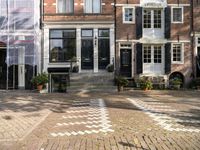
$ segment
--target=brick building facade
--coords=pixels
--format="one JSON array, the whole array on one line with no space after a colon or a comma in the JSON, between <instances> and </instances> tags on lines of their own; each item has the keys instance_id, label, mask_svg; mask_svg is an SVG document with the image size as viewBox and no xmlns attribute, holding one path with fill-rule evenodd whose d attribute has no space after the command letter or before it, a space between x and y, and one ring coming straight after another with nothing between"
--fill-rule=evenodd
<instances>
[{"instance_id":1,"label":"brick building facade","mask_svg":"<svg viewBox=\"0 0 200 150\"><path fill-rule=\"evenodd\" d=\"M98 72L103 69L109 64L115 64L116 72L128 78L133 78L143 76L163 77L167 83L171 78L180 77L186 86L194 76L198 76L198 65L196 65L196 58L200 44L200 38L199 11L199 1L194 0L194 8L191 12L192 5L190 0L177 0L179 1L170 0L101 0L43 0L43 34L44 48L43 57L43 71L50 73L50 81L49 88L52 93L54 90L54 82L59 79L64 79L67 72L64 68L74 66L78 66L80 72ZM76 63L69 62L75 59ZM192 30L192 18L194 27ZM193 13L194 18L191 17ZM192 39L195 44L193 45Z\"/></svg>"},{"instance_id":2,"label":"brick building facade","mask_svg":"<svg viewBox=\"0 0 200 150\"><path fill-rule=\"evenodd\" d=\"M60 80L65 80L67 72L66 67L71 65L71 60L75 60L77 62L72 63L72 67L78 66L80 72L98 72L103 69L104 70L108 64L113 64L115 55L114 24L114 11L113 0L44 0L43 10L44 40L44 56L43 54L44 67L43 71L50 73L50 79L49 90L53 92L59 89L56 86L56 82L62 82Z\"/></svg>"},{"instance_id":3,"label":"brick building facade","mask_svg":"<svg viewBox=\"0 0 200 150\"><path fill-rule=\"evenodd\" d=\"M193 29L194 27L193 32L194 30L193 35L194 41L193 39L194 45L194 57L196 58L195 61L195 77L200 77L200 20L199 22L200 18L200 1L198 0L194 0L193 3Z\"/></svg>"},{"instance_id":4,"label":"brick building facade","mask_svg":"<svg viewBox=\"0 0 200 150\"><path fill-rule=\"evenodd\" d=\"M163 77L167 80L174 77L174 76L178 76L182 78L183 82L187 84L191 79L193 73L192 66L192 56L190 30L190 1L186 0L181 0L177 1L169 0L168 1L164 0L137 0L131 1L121 0L117 0L116 7L116 42L117 54L116 52L117 69L121 74L131 78L138 76L159 76Z\"/></svg>"}]
</instances>

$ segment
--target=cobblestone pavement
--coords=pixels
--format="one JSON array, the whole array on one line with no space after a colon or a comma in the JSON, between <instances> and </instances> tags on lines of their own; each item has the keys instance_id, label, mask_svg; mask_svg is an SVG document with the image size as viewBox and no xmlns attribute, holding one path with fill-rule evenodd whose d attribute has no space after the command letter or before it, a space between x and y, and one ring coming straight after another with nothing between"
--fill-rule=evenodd
<instances>
[{"instance_id":1,"label":"cobblestone pavement","mask_svg":"<svg viewBox=\"0 0 200 150\"><path fill-rule=\"evenodd\" d=\"M63 149L78 150L91 150L89 149L98 150L151 150L200 150L200 95L198 91L149 91L145 92L141 91L126 91L121 93L113 92L93 92L85 91L79 93L57 94L44 94L16 92L0 92L0 150L8 149L9 150L59 150Z\"/></svg>"}]
</instances>

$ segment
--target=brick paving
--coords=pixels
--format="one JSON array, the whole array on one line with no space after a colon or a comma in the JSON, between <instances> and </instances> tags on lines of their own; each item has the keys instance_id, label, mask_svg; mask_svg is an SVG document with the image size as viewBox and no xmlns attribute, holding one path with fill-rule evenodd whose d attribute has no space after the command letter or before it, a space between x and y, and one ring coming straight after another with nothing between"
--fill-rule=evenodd
<instances>
[{"instance_id":1,"label":"brick paving","mask_svg":"<svg viewBox=\"0 0 200 150\"><path fill-rule=\"evenodd\" d=\"M23 150L23 149L32 150L60 150L64 149L77 150L126 150L180 150L184 149L191 150L200 150L200 103L199 92L195 91L152 91L148 92L138 91L128 91L120 93L114 92L101 92L97 93L87 91L82 93L54 94L20 93L19 92L1 93L0 100L0 132L1 134L0 149Z\"/></svg>"}]
</instances>

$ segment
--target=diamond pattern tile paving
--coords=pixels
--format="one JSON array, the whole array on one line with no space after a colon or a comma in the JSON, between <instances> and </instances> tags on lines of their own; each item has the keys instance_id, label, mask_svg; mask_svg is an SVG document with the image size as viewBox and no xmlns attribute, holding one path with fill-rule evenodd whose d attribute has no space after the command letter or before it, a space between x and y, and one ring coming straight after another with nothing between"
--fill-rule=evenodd
<instances>
[{"instance_id":1,"label":"diamond pattern tile paving","mask_svg":"<svg viewBox=\"0 0 200 150\"><path fill-rule=\"evenodd\" d=\"M89 100L91 101L87 103L80 101L74 101L72 104L73 107L69 108L70 109L66 111L66 115L62 115L62 117L60 117L60 122L56 123L55 127L56 128L52 129L56 131L50 133L53 137L64 136L72 136L88 134L94 134L102 132L105 133L109 132L113 132L115 131L110 128L112 127L111 123L109 119L108 113L106 109L105 104L103 99L92 99L94 100Z\"/></svg>"},{"instance_id":2,"label":"diamond pattern tile paving","mask_svg":"<svg viewBox=\"0 0 200 150\"><path fill-rule=\"evenodd\" d=\"M157 103L153 102L152 104L152 101L158 101L154 99L150 102L146 100L146 101L139 99L127 98L131 103L137 107L142 110L152 118L153 118L153 120L157 122L157 124L161 126L163 128L170 131L176 131L191 132L195 132L200 133L200 127L196 128L197 127L187 127L183 125L179 124L181 123L200 124L200 120L192 119L187 119L189 120L183 119L179 119L169 116L171 115L175 116L177 115L182 116L193 117L196 115L188 114L183 114L185 113L180 114L178 110L174 109L173 109L169 106L163 106L163 104L161 103ZM157 105L154 104L159 104L159 106ZM170 113L173 112L173 114Z\"/></svg>"}]
</instances>

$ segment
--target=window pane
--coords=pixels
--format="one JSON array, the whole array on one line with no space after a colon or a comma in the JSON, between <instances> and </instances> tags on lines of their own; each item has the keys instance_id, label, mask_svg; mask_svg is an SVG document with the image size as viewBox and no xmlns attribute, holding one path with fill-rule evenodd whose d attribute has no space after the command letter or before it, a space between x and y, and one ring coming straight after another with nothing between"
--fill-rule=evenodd
<instances>
[{"instance_id":1,"label":"window pane","mask_svg":"<svg viewBox=\"0 0 200 150\"><path fill-rule=\"evenodd\" d=\"M93 37L93 30L91 29L89 30L85 29L81 31L82 38L83 37Z\"/></svg>"},{"instance_id":2,"label":"window pane","mask_svg":"<svg viewBox=\"0 0 200 150\"><path fill-rule=\"evenodd\" d=\"M162 50L161 46L154 46L154 63L162 63Z\"/></svg>"},{"instance_id":3,"label":"window pane","mask_svg":"<svg viewBox=\"0 0 200 150\"><path fill-rule=\"evenodd\" d=\"M128 21L132 22L133 20L133 8L125 8L125 15L124 13L125 17L124 15L125 21L130 22Z\"/></svg>"},{"instance_id":4,"label":"window pane","mask_svg":"<svg viewBox=\"0 0 200 150\"><path fill-rule=\"evenodd\" d=\"M74 30L64 30L63 33L63 37L66 38L75 38L76 36L76 31Z\"/></svg>"},{"instance_id":5,"label":"window pane","mask_svg":"<svg viewBox=\"0 0 200 150\"><path fill-rule=\"evenodd\" d=\"M50 38L62 38L62 30L51 30L50 33Z\"/></svg>"},{"instance_id":6,"label":"window pane","mask_svg":"<svg viewBox=\"0 0 200 150\"><path fill-rule=\"evenodd\" d=\"M85 0L85 4L84 2L85 6L84 4L85 8L85 13L92 13L92 8L93 0Z\"/></svg>"},{"instance_id":7,"label":"window pane","mask_svg":"<svg viewBox=\"0 0 200 150\"><path fill-rule=\"evenodd\" d=\"M93 13L100 13L101 11L101 0L93 0Z\"/></svg>"},{"instance_id":8,"label":"window pane","mask_svg":"<svg viewBox=\"0 0 200 150\"><path fill-rule=\"evenodd\" d=\"M173 21L176 22L182 22L182 8L173 8Z\"/></svg>"},{"instance_id":9,"label":"window pane","mask_svg":"<svg viewBox=\"0 0 200 150\"><path fill-rule=\"evenodd\" d=\"M98 33L99 37L109 37L109 29L99 29L99 35Z\"/></svg>"},{"instance_id":10,"label":"window pane","mask_svg":"<svg viewBox=\"0 0 200 150\"><path fill-rule=\"evenodd\" d=\"M74 5L74 0L66 0L66 13L73 13Z\"/></svg>"},{"instance_id":11,"label":"window pane","mask_svg":"<svg viewBox=\"0 0 200 150\"><path fill-rule=\"evenodd\" d=\"M51 30L50 33L50 62L65 62L71 59L76 56L76 34L75 30L70 29L68 30Z\"/></svg>"},{"instance_id":12,"label":"window pane","mask_svg":"<svg viewBox=\"0 0 200 150\"><path fill-rule=\"evenodd\" d=\"M178 62L182 61L181 56L182 58L181 53L181 44L174 44L173 47L173 61Z\"/></svg>"},{"instance_id":13,"label":"window pane","mask_svg":"<svg viewBox=\"0 0 200 150\"><path fill-rule=\"evenodd\" d=\"M198 44L200 44L200 38L198 38Z\"/></svg>"},{"instance_id":14,"label":"window pane","mask_svg":"<svg viewBox=\"0 0 200 150\"><path fill-rule=\"evenodd\" d=\"M146 63L151 63L151 46L144 46L143 58L143 62Z\"/></svg>"},{"instance_id":15,"label":"window pane","mask_svg":"<svg viewBox=\"0 0 200 150\"><path fill-rule=\"evenodd\" d=\"M161 28L161 10L154 10L154 28Z\"/></svg>"},{"instance_id":16,"label":"window pane","mask_svg":"<svg viewBox=\"0 0 200 150\"><path fill-rule=\"evenodd\" d=\"M143 16L144 20L143 18L144 22L143 23L145 29L146 28L151 28L151 10L144 10L144 15Z\"/></svg>"},{"instance_id":17,"label":"window pane","mask_svg":"<svg viewBox=\"0 0 200 150\"><path fill-rule=\"evenodd\" d=\"M65 0L57 0L57 12L60 13L64 13L66 10Z\"/></svg>"}]
</instances>

